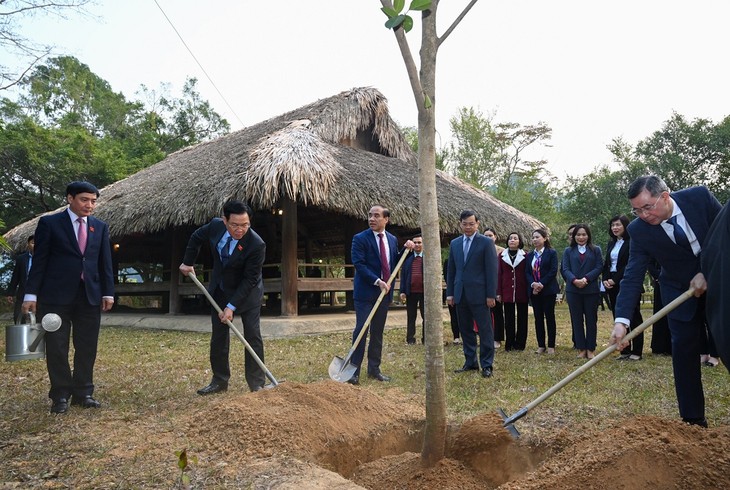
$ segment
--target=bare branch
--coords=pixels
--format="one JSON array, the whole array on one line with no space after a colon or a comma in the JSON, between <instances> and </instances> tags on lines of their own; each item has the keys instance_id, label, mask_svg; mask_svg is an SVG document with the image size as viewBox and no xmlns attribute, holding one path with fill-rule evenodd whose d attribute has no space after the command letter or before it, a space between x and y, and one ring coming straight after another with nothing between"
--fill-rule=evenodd
<instances>
[{"instance_id":1,"label":"bare branch","mask_svg":"<svg viewBox=\"0 0 730 490\"><path fill-rule=\"evenodd\" d=\"M440 46L456 27L462 20L470 10L476 3L479 0L471 0L470 2L464 9L442 36L438 39L437 43L437 47Z\"/></svg>"}]
</instances>

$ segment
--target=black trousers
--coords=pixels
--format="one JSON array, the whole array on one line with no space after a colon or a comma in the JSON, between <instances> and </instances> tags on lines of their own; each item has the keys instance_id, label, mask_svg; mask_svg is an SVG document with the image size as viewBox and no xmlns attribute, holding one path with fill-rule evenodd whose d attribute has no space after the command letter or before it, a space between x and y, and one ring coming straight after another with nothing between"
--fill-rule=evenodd
<instances>
[{"instance_id":1,"label":"black trousers","mask_svg":"<svg viewBox=\"0 0 730 490\"><path fill-rule=\"evenodd\" d=\"M230 370L229 357L231 332L227 323L221 323L216 310L211 307L211 323L212 327L210 349L210 362L214 381L227 384L230 378ZM243 336L260 359L264 362L264 355L263 342L260 331L260 306L243 311L236 310L235 313L241 317L243 326ZM266 377L264 372L249 352L245 349L245 378L249 388L253 390L264 386L266 382ZM218 287L212 296L221 309L225 309L227 302L227 297Z\"/></svg>"},{"instance_id":2,"label":"black trousers","mask_svg":"<svg viewBox=\"0 0 730 490\"><path fill-rule=\"evenodd\" d=\"M460 339L460 333L458 317L456 310L456 306L448 305L448 307L450 318L450 323L453 336L454 339Z\"/></svg>"},{"instance_id":3,"label":"black trousers","mask_svg":"<svg viewBox=\"0 0 730 490\"><path fill-rule=\"evenodd\" d=\"M520 351L524 350L526 346L528 325L528 303L513 303L503 302L505 337L505 351L517 350Z\"/></svg>"},{"instance_id":4,"label":"black trousers","mask_svg":"<svg viewBox=\"0 0 730 490\"><path fill-rule=\"evenodd\" d=\"M542 348L546 348L545 339L545 330L547 326L547 347L555 348L556 330L555 307L556 298L555 294L550 295L539 294L530 296L535 320L535 328L538 347Z\"/></svg>"},{"instance_id":5,"label":"black trousers","mask_svg":"<svg viewBox=\"0 0 730 490\"><path fill-rule=\"evenodd\" d=\"M500 342L505 340L505 323L503 307L503 303L495 300L495 307L491 309L493 321L494 329L494 341L500 341Z\"/></svg>"},{"instance_id":6,"label":"black trousers","mask_svg":"<svg viewBox=\"0 0 730 490\"><path fill-rule=\"evenodd\" d=\"M635 355L641 357L643 352L644 340L644 333L642 332L633 339L626 348L621 351L621 355ZM641 314L639 301L637 302L630 319L629 332L643 323L643 318ZM609 297L609 306L612 312L614 311L614 306L620 290L620 286L616 285L613 288L606 290ZM614 320L615 318L615 311L614 313Z\"/></svg>"},{"instance_id":7,"label":"black trousers","mask_svg":"<svg viewBox=\"0 0 730 490\"><path fill-rule=\"evenodd\" d=\"M420 311L422 323L422 334L421 338L422 344L425 340L424 323L424 293L411 293L406 296L407 299L406 303L407 315L407 337L406 339L408 343L415 343L416 325L417 311Z\"/></svg>"},{"instance_id":8,"label":"black trousers","mask_svg":"<svg viewBox=\"0 0 730 490\"><path fill-rule=\"evenodd\" d=\"M53 401L71 396L83 397L94 393L93 372L96 359L101 315L101 305L91 305L88 300L83 282L79 281L76 296L71 304L63 305L43 303L39 301L37 311L39 322L46 313L57 313L63 321L58 331L45 333L47 367L51 384L49 396ZM70 338L73 338L74 353L73 372L69 363Z\"/></svg>"}]
</instances>

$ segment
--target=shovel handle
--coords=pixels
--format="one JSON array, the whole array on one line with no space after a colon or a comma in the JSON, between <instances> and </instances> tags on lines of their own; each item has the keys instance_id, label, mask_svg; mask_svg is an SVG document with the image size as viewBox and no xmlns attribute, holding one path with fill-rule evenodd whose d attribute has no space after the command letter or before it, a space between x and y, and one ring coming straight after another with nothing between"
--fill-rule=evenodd
<instances>
[{"instance_id":1,"label":"shovel handle","mask_svg":"<svg viewBox=\"0 0 730 490\"><path fill-rule=\"evenodd\" d=\"M347 365L359 344L366 333L373 317L386 294L386 290L381 290L380 294L364 323L362 328L359 334L353 343L350 350L342 363L343 368ZM400 259L393 270L386 284L389 286L391 285L410 251L411 250L406 248Z\"/></svg>"},{"instance_id":2,"label":"shovel handle","mask_svg":"<svg viewBox=\"0 0 730 490\"><path fill-rule=\"evenodd\" d=\"M263 362L243 336L230 320L225 320L228 326L242 342L247 350L274 386L278 386L278 382ZM207 290L191 271L186 275L194 282L207 298L209 302L220 315L224 312L222 310Z\"/></svg>"},{"instance_id":3,"label":"shovel handle","mask_svg":"<svg viewBox=\"0 0 730 490\"><path fill-rule=\"evenodd\" d=\"M505 421L505 425L512 423L526 414L530 410L538 405L554 394L583 373L608 356L616 350L618 344L612 344L593 358L575 370L517 413ZM641 333L647 328L665 316L694 295L695 288L690 288L639 325L626 335L622 341L629 341Z\"/></svg>"}]
</instances>

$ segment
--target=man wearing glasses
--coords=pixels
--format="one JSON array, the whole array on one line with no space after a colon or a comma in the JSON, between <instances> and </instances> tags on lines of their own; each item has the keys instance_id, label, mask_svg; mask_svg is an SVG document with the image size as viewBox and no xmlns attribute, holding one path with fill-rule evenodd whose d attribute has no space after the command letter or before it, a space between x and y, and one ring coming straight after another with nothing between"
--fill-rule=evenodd
<instances>
[{"instance_id":1,"label":"man wearing glasses","mask_svg":"<svg viewBox=\"0 0 730 490\"><path fill-rule=\"evenodd\" d=\"M248 205L239 200L230 200L223 206L223 218L216 218L199 228L191 235L179 270L186 276L191 272L195 274L193 266L203 243L208 243L212 254L213 270L208 287L208 291L223 311L219 314L211 307L212 331L210 349L210 359L212 374L211 383L196 392L201 396L227 391L230 374L229 357L230 335L226 321L233 321L234 312L242 318L244 337L261 360L264 361L263 343L260 331L260 311L263 294L262 267L265 257L266 245L259 235L249 227L252 213ZM263 388L265 383L265 374L251 354L245 350L245 377L251 391L257 391Z\"/></svg>"},{"instance_id":2,"label":"man wearing glasses","mask_svg":"<svg viewBox=\"0 0 730 490\"><path fill-rule=\"evenodd\" d=\"M621 284L615 308L616 321L610 343L619 343L619 350L627 345L621 340L628 332L629 319L641 293L644 276L651 261L656 260L661 267L660 281L663 304L671 302L690 287L695 288L694 296L667 314L671 334L673 370L680 415L685 422L706 427L704 396L701 378L700 358L705 320L705 299L703 295L708 286L701 268L700 257L710 227L722 206L706 187L694 187L671 193L662 179L656 176L641 176L629 186L628 197L632 206L632 214L640 218L629 223L628 230L631 237L629 260Z\"/></svg>"}]
</instances>

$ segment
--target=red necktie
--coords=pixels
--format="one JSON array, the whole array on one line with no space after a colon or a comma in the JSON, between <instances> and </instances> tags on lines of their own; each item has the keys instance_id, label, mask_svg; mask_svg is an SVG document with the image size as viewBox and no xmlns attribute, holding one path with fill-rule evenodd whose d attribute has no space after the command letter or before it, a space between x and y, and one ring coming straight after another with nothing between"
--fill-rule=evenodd
<instances>
[{"instance_id":1,"label":"red necktie","mask_svg":"<svg viewBox=\"0 0 730 490\"><path fill-rule=\"evenodd\" d=\"M380 251L381 270L382 280L387 282L390 277L390 269L388 261L384 235L383 233L379 233L378 235L380 243L379 245Z\"/></svg>"}]
</instances>

